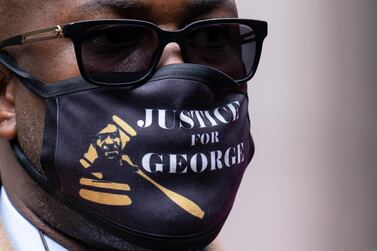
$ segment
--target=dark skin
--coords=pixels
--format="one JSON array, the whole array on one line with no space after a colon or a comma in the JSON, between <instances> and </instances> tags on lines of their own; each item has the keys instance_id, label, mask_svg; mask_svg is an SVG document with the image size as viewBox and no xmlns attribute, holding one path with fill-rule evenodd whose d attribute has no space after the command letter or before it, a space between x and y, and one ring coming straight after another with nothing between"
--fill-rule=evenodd
<instances>
[{"instance_id":1,"label":"dark skin","mask_svg":"<svg viewBox=\"0 0 377 251\"><path fill-rule=\"evenodd\" d=\"M93 247L111 247L126 250L146 250L132 246L128 243L112 235L66 207L41 189L23 170L17 162L5 141L17 137L26 154L36 167L40 167L39 159L42 142L44 123L44 101L26 89L12 73L0 64L0 138L4 139L0 145L0 168L2 184L5 188L10 199L20 213L41 230L70 250L93 250ZM193 21L209 18L224 17L236 17L237 13L234 0L212 1L188 0L178 0L174 1L158 0L109 1L77 0L53 1L41 0L29 1L29 6L23 5L23 1L0 1L2 8L0 15L5 20L0 20L2 24L9 24L0 28L1 39L32 30L48 27L59 24L82 20L106 18L129 18L146 20L152 22L165 29L178 29ZM79 71L77 66L72 44L67 38L54 41L48 41L5 49L17 63L20 68L32 73L40 79L48 83L73 77L79 76ZM170 43L165 49L159 65L164 65L183 62L178 44Z\"/></svg>"}]
</instances>

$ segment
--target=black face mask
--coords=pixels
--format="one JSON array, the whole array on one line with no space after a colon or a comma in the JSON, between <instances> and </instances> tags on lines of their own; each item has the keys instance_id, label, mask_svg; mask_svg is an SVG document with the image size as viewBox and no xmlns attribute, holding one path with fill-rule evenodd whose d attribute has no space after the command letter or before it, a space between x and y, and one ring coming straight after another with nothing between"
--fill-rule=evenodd
<instances>
[{"instance_id":1,"label":"black face mask","mask_svg":"<svg viewBox=\"0 0 377 251\"><path fill-rule=\"evenodd\" d=\"M45 100L46 116L41 161L43 173L39 172L28 159L16 139L10 142L20 164L40 186L63 203L117 236L137 245L164 250L185 250L206 246L217 236L231 209L244 172L254 153L254 146L249 130L248 103L246 85L239 86L227 76L209 67L190 64L169 65L160 68L149 81L141 85L129 87L99 87L86 82L80 78L70 79L47 85L42 83L29 74L19 69L5 56L1 54L0 61L19 77L22 83Z\"/></svg>"}]
</instances>

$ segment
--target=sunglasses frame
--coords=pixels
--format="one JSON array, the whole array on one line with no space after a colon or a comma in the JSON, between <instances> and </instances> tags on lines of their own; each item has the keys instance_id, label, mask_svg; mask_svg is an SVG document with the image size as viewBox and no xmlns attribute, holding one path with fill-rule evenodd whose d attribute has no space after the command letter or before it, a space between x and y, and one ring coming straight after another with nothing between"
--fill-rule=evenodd
<instances>
[{"instance_id":1,"label":"sunglasses frame","mask_svg":"<svg viewBox=\"0 0 377 251\"><path fill-rule=\"evenodd\" d=\"M185 50L186 50L184 40L186 36L192 29L208 25L224 23L232 23L244 25L250 27L255 33L256 48L254 61L250 72L245 78L238 80L233 80L238 84L245 83L252 78L255 74L259 64L264 39L267 35L267 22L258 20L234 18L215 18L196 21L178 30L165 30L150 22L142 20L126 19L104 19L80 21L51 27L21 34L2 41L0 41L0 50L7 46L22 45L47 40L65 38L69 38L73 42L77 63L82 77L89 82L98 85L117 86L138 84L150 78L156 70L163 51L167 44L174 42L180 46L183 55L186 55ZM110 25L113 24L124 24L140 26L155 31L158 39L157 49L152 57L151 64L147 73L142 77L135 81L124 83L108 83L96 81L92 79L87 75L83 64L81 47L83 38L82 34L92 27L100 25Z\"/></svg>"}]
</instances>

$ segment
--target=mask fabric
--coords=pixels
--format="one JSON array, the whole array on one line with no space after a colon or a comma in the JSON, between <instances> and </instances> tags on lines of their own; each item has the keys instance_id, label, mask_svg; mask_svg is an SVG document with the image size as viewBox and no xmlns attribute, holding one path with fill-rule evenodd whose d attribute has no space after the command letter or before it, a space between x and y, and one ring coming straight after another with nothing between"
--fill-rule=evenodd
<instances>
[{"instance_id":1,"label":"mask fabric","mask_svg":"<svg viewBox=\"0 0 377 251\"><path fill-rule=\"evenodd\" d=\"M208 67L190 64L169 65L161 67L150 80L137 86L109 87L92 85L81 78L70 79L46 85L27 73L17 68L6 56L2 55L0 61L16 74L25 86L45 100L46 116L41 161L44 173L39 172L29 161L15 139L11 143L17 158L25 170L47 191L63 203L121 238L138 245L161 250L187 250L206 246L217 236L231 209L244 172L254 153L254 145L249 131L248 102L246 85L238 85L231 79L220 72Z\"/></svg>"}]
</instances>

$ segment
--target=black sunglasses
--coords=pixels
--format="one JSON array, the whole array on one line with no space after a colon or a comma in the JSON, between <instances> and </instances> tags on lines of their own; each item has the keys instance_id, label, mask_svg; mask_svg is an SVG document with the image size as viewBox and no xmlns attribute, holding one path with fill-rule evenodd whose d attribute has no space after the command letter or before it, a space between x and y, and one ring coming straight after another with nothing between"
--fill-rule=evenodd
<instances>
[{"instance_id":1,"label":"black sunglasses","mask_svg":"<svg viewBox=\"0 0 377 251\"><path fill-rule=\"evenodd\" d=\"M164 30L152 23L144 21L123 19L83 21L51 27L26 33L4 40L0 42L0 49L7 46L20 45L45 40L64 38L70 38L74 44L77 61L82 77L92 83L102 85L117 85L134 84L148 79L155 71L166 44L173 42L177 43L180 47L184 62L209 66L226 74L238 83L244 83L252 78L256 71L261 53L263 41L267 34L267 23L263 21L233 18L219 18L196 21L179 30L173 31Z\"/></svg>"}]
</instances>

